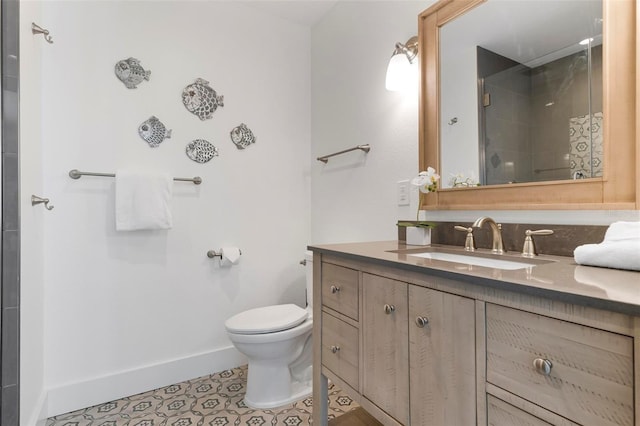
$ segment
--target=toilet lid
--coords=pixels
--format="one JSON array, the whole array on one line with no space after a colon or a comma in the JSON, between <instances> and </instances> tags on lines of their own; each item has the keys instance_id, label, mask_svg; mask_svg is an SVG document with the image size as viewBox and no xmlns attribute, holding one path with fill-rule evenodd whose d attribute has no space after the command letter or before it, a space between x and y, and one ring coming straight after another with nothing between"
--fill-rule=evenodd
<instances>
[{"instance_id":1,"label":"toilet lid","mask_svg":"<svg viewBox=\"0 0 640 426\"><path fill-rule=\"evenodd\" d=\"M252 309L237 314L230 318L225 322L225 326L228 331L232 333L245 334L259 334L270 333L290 329L300 324L306 320L308 316L308 312L294 304L283 304Z\"/></svg>"}]
</instances>

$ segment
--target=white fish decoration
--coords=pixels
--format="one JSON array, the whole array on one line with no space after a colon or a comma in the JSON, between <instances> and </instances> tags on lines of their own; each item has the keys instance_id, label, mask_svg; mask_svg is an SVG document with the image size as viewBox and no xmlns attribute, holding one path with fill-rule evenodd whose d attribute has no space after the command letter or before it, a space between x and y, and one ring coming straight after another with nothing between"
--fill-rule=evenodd
<instances>
[{"instance_id":1,"label":"white fish decoration","mask_svg":"<svg viewBox=\"0 0 640 426\"><path fill-rule=\"evenodd\" d=\"M152 116L138 127L138 132L141 138L147 142L152 148L156 147L166 139L171 137L172 130L166 128L164 124L155 116Z\"/></svg>"},{"instance_id":2,"label":"white fish decoration","mask_svg":"<svg viewBox=\"0 0 640 426\"><path fill-rule=\"evenodd\" d=\"M200 163L205 163L212 159L213 157L218 156L218 151L216 147L208 141L201 139L196 139L189 143L186 148L186 153L189 158L194 161Z\"/></svg>"},{"instance_id":3,"label":"white fish decoration","mask_svg":"<svg viewBox=\"0 0 640 426\"><path fill-rule=\"evenodd\" d=\"M209 86L209 82L201 78L197 78L195 83L189 85L183 90L182 95L183 103L188 110L200 118L201 120L210 119L218 107L224 107L224 96L218 95L216 91Z\"/></svg>"},{"instance_id":4,"label":"white fish decoration","mask_svg":"<svg viewBox=\"0 0 640 426\"><path fill-rule=\"evenodd\" d=\"M243 123L233 129L230 133L231 140L235 144L238 149L243 149L247 147L251 144L255 143L256 139L252 131Z\"/></svg>"},{"instance_id":5,"label":"white fish decoration","mask_svg":"<svg viewBox=\"0 0 640 426\"><path fill-rule=\"evenodd\" d=\"M149 81L151 73L151 71L145 69L140 65L140 61L135 58L131 57L127 59L119 61L115 66L115 74L124 84L128 89L134 89L144 80Z\"/></svg>"}]
</instances>

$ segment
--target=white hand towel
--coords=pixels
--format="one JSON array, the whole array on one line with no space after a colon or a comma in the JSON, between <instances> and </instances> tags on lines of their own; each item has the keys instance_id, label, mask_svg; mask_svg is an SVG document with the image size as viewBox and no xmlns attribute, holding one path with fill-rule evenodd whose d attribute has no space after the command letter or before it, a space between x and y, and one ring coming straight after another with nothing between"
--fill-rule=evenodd
<instances>
[{"instance_id":1,"label":"white hand towel","mask_svg":"<svg viewBox=\"0 0 640 426\"><path fill-rule=\"evenodd\" d=\"M619 221L611 224L605 233L604 242L613 241L625 240L630 239L640 239L640 222L627 222Z\"/></svg>"},{"instance_id":2,"label":"white hand towel","mask_svg":"<svg viewBox=\"0 0 640 426\"><path fill-rule=\"evenodd\" d=\"M173 181L170 175L162 173L156 173L134 172L122 170L116 172L115 206L116 230L121 231L166 229L172 228L171 201L172 197Z\"/></svg>"},{"instance_id":3,"label":"white hand towel","mask_svg":"<svg viewBox=\"0 0 640 426\"><path fill-rule=\"evenodd\" d=\"M599 244L589 244L578 246L574 251L574 258L577 264L629 270L640 271L640 238L613 241L605 241Z\"/></svg>"}]
</instances>

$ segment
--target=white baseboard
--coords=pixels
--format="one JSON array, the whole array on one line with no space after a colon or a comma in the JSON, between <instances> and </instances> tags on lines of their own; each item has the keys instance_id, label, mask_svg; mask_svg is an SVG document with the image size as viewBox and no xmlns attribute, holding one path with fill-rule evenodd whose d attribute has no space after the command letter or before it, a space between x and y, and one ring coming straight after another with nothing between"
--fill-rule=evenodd
<instances>
[{"instance_id":1,"label":"white baseboard","mask_svg":"<svg viewBox=\"0 0 640 426\"><path fill-rule=\"evenodd\" d=\"M48 389L48 404L46 418L118 399L221 371L246 364L246 358L234 348L230 346L208 352L170 361L121 372L80 382L71 383Z\"/></svg>"}]
</instances>

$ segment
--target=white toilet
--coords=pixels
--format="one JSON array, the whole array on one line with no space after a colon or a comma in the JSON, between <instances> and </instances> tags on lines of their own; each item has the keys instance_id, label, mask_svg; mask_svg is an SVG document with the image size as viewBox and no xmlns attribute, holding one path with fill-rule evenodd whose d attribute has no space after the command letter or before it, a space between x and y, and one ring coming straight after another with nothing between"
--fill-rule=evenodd
<instances>
[{"instance_id":1,"label":"white toilet","mask_svg":"<svg viewBox=\"0 0 640 426\"><path fill-rule=\"evenodd\" d=\"M235 315L224 322L229 337L236 348L248 358L248 368L247 389L244 400L247 406L261 409L282 406L310 396L312 392L312 280L313 274L312 253L305 253L306 267L307 308L303 309L293 304L275 305L248 310Z\"/></svg>"}]
</instances>

